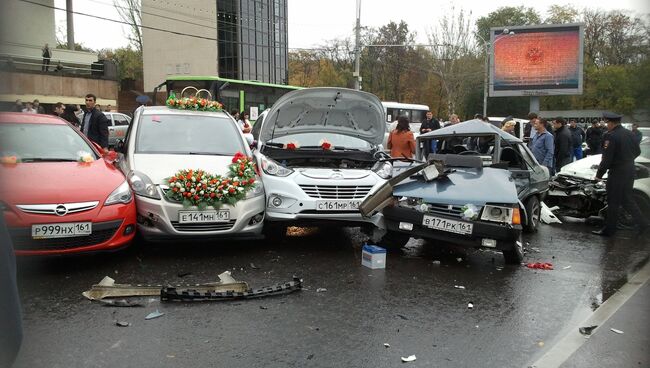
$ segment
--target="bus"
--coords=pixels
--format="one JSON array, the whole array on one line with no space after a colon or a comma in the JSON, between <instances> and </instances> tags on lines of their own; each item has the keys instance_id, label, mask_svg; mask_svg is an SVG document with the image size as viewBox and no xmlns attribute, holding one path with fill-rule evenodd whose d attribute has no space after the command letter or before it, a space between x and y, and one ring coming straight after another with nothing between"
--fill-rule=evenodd
<instances>
[{"instance_id":1,"label":"bus","mask_svg":"<svg viewBox=\"0 0 650 368\"><path fill-rule=\"evenodd\" d=\"M224 109L229 112L233 110L250 112L250 121L255 121L259 113L270 107L283 95L288 92L293 90L302 89L302 87L265 83L254 81L246 81L223 78L216 76L191 76L179 75L177 76L168 76L166 80L154 89L154 96L157 96L160 89L165 86L167 96L173 91L178 97L184 88L191 87L208 90L212 94L212 99L218 101L224 105Z\"/></svg>"},{"instance_id":2,"label":"bus","mask_svg":"<svg viewBox=\"0 0 650 368\"><path fill-rule=\"evenodd\" d=\"M426 105L414 104L410 104L394 102L382 102L382 106L383 104L387 124L397 120L399 116L405 115L409 118L410 123L419 124L426 118L426 114L429 110L429 107Z\"/></svg>"}]
</instances>

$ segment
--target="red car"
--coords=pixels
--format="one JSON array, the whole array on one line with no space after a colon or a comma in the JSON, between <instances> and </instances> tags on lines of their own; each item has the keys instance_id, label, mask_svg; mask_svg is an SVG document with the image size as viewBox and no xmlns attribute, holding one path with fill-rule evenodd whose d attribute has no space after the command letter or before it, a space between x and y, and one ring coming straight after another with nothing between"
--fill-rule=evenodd
<instances>
[{"instance_id":1,"label":"red car","mask_svg":"<svg viewBox=\"0 0 650 368\"><path fill-rule=\"evenodd\" d=\"M121 171L116 168L110 158L101 156L101 148L92 143L78 130L63 120L54 116L18 113L0 113L0 205L12 238L16 255L48 255L111 250L126 246L133 238L136 227L136 209L131 190Z\"/></svg>"}]
</instances>

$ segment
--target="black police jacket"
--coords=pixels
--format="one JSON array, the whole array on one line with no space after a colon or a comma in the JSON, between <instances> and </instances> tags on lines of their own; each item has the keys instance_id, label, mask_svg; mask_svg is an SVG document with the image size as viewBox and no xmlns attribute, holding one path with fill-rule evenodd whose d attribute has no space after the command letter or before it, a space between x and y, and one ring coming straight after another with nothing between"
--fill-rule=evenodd
<instances>
[{"instance_id":1,"label":"black police jacket","mask_svg":"<svg viewBox=\"0 0 650 368\"><path fill-rule=\"evenodd\" d=\"M604 136L602 159L597 172L596 177L601 178L609 170L633 166L635 158L640 155L640 149L639 145L635 143L635 139L633 133L620 125L618 125Z\"/></svg>"}]
</instances>

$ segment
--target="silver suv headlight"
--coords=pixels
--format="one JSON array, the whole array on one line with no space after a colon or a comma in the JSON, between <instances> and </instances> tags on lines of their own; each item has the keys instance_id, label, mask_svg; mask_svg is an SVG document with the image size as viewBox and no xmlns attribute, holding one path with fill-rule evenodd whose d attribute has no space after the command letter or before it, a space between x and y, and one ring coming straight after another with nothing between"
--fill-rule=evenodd
<instances>
[{"instance_id":1,"label":"silver suv headlight","mask_svg":"<svg viewBox=\"0 0 650 368\"><path fill-rule=\"evenodd\" d=\"M133 191L138 195L154 199L161 199L161 198L155 184L152 181L149 177L142 173L134 170L128 173L127 179Z\"/></svg>"},{"instance_id":2,"label":"silver suv headlight","mask_svg":"<svg viewBox=\"0 0 650 368\"><path fill-rule=\"evenodd\" d=\"M105 205L110 205L119 203L126 204L131 202L133 196L131 190L127 181L126 180L121 184L109 195L104 204Z\"/></svg>"},{"instance_id":3,"label":"silver suv headlight","mask_svg":"<svg viewBox=\"0 0 650 368\"><path fill-rule=\"evenodd\" d=\"M485 205L483 208L480 219L486 221L505 223L512 224L513 212L513 208L509 207L490 205Z\"/></svg>"},{"instance_id":4,"label":"silver suv headlight","mask_svg":"<svg viewBox=\"0 0 650 368\"><path fill-rule=\"evenodd\" d=\"M390 179L392 176L393 165L389 162L387 161L379 161L375 163L376 164L372 167L372 171L373 171L379 176L384 179Z\"/></svg>"},{"instance_id":5,"label":"silver suv headlight","mask_svg":"<svg viewBox=\"0 0 650 368\"><path fill-rule=\"evenodd\" d=\"M261 159L261 163L262 169L266 174L274 176L285 177L291 174L293 170L283 167L275 161L262 155Z\"/></svg>"},{"instance_id":6,"label":"silver suv headlight","mask_svg":"<svg viewBox=\"0 0 650 368\"><path fill-rule=\"evenodd\" d=\"M264 187L262 181L258 178L257 177L254 185L246 194L246 199L249 199L264 195Z\"/></svg>"}]
</instances>

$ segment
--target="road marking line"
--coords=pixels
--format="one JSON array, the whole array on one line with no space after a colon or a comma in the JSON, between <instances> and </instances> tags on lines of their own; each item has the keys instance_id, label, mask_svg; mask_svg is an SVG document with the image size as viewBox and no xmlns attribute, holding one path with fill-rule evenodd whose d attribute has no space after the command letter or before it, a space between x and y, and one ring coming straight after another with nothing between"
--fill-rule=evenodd
<instances>
[{"instance_id":1,"label":"road marking line","mask_svg":"<svg viewBox=\"0 0 650 368\"><path fill-rule=\"evenodd\" d=\"M596 325L601 326L619 309L650 279L650 261L645 266L634 275L629 281L607 300L589 317L578 326L589 326ZM532 364L527 365L527 367L542 368L555 368L559 367L567 360L588 340L578 332L578 328L576 327L560 340L539 359ZM599 329L597 328L593 334L597 333Z\"/></svg>"}]
</instances>

